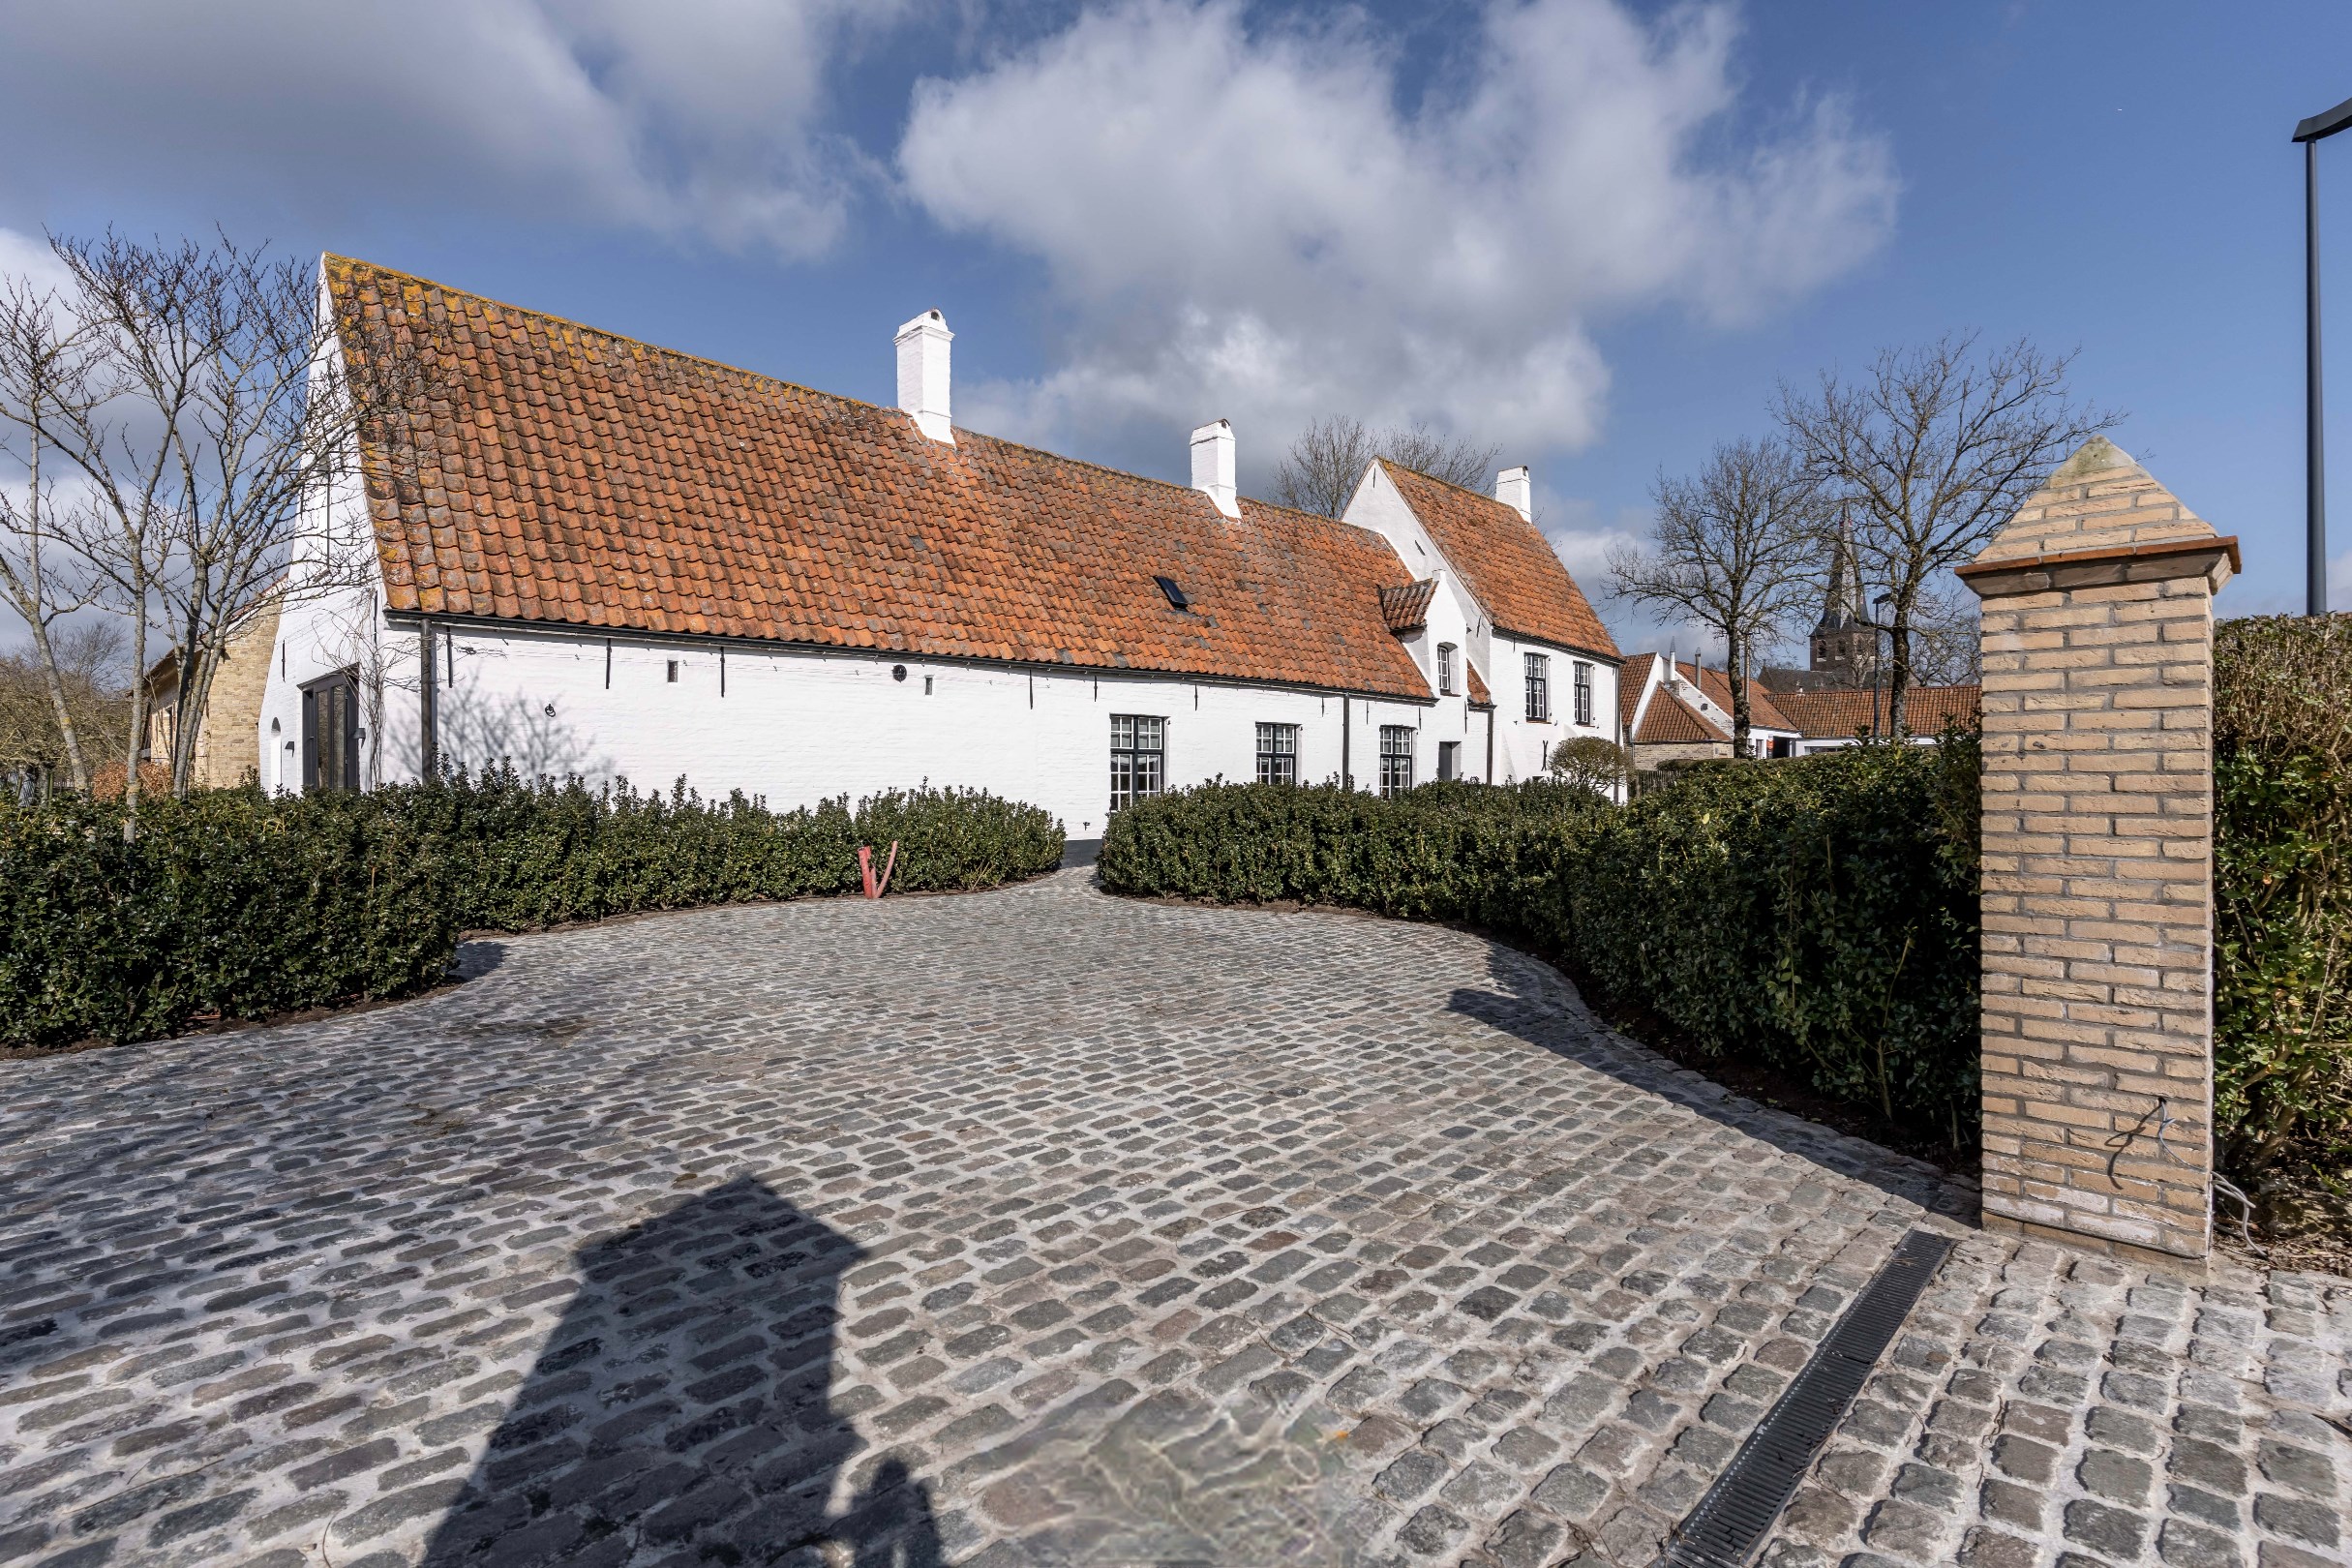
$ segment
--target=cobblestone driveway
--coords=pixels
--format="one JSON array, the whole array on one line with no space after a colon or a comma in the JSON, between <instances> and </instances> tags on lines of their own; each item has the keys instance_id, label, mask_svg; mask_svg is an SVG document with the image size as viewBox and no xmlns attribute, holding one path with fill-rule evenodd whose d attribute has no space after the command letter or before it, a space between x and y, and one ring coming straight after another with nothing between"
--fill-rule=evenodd
<instances>
[{"instance_id":1,"label":"cobblestone driveway","mask_svg":"<svg viewBox=\"0 0 2352 1568\"><path fill-rule=\"evenodd\" d=\"M0 1561L314 1564L762 1561L789 1550L862 1563L1360 1560L1645 1564L1849 1300L1913 1225L1963 1238L1767 1549L1779 1563L2340 1563L2347 1438L2352 1288L2307 1274L2189 1284L1967 1229L1920 1168L1734 1100L1606 1033L1548 968L1461 933L1363 919L1176 908L1107 900L1069 874L993 895L705 911L467 950L480 979L412 1005L243 1036L0 1066Z\"/></svg>"}]
</instances>

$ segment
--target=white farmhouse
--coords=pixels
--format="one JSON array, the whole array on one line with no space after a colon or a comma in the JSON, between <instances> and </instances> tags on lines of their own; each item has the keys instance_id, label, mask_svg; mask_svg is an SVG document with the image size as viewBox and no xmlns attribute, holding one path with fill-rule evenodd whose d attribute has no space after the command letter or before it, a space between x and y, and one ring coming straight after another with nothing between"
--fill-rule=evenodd
<instances>
[{"instance_id":1,"label":"white farmhouse","mask_svg":"<svg viewBox=\"0 0 2352 1568\"><path fill-rule=\"evenodd\" d=\"M1530 522L1527 470L1508 469L1490 498L1375 463L1339 522L1238 497L1233 431L1221 420L1193 432L1190 489L1096 467L952 426L949 330L933 311L897 334L898 408L881 408L590 329L349 259L326 257L322 287L349 350L387 332L423 345L438 367L424 396L370 432L357 470L320 501L349 556L311 561L281 618L257 735L265 787L353 788L507 760L523 771L759 795L777 807L923 783L974 787L1047 806L1077 840L1099 837L1110 811L1138 796L1212 778L1346 783L1385 791L1434 778L1526 779L1568 735L1616 736L1618 651L1575 583Z\"/></svg>"}]
</instances>

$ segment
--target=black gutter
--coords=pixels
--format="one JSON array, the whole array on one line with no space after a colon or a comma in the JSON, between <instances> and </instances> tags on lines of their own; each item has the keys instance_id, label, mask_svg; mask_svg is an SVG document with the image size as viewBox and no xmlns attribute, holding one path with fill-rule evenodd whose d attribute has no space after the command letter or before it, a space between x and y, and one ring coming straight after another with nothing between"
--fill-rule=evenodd
<instances>
[{"instance_id":1,"label":"black gutter","mask_svg":"<svg viewBox=\"0 0 2352 1568\"><path fill-rule=\"evenodd\" d=\"M1269 688L1325 696L1356 696L1368 701L1436 707L1435 695L1409 696L1282 679L1254 679L1138 666L1101 666L957 654L925 653L904 648L859 648L837 645L684 633L663 633L601 626L574 626L552 623L386 610L385 620L389 626L427 625L448 635L466 631L629 642L646 647L720 648L808 654L831 657L959 665L1021 672L1090 677L1173 679L1232 688Z\"/></svg>"}]
</instances>

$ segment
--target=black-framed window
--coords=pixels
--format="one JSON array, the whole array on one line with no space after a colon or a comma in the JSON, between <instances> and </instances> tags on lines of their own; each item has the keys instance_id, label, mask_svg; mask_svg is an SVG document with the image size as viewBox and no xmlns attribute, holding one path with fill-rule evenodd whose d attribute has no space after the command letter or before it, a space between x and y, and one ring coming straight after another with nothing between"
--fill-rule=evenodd
<instances>
[{"instance_id":1,"label":"black-framed window","mask_svg":"<svg viewBox=\"0 0 2352 1568\"><path fill-rule=\"evenodd\" d=\"M1161 794L1164 786L1164 736L1166 720L1161 716L1136 715L1111 715L1111 811L1116 811L1139 799Z\"/></svg>"},{"instance_id":2,"label":"black-framed window","mask_svg":"<svg viewBox=\"0 0 2352 1568\"><path fill-rule=\"evenodd\" d=\"M1379 793L1384 797L1400 795L1413 786L1413 757L1414 730L1407 726L1385 725L1380 727L1380 776Z\"/></svg>"},{"instance_id":3,"label":"black-framed window","mask_svg":"<svg viewBox=\"0 0 2352 1568\"><path fill-rule=\"evenodd\" d=\"M1525 694L1525 714L1527 722L1548 723L1552 719L1548 654L1528 652L1523 655Z\"/></svg>"},{"instance_id":4,"label":"black-framed window","mask_svg":"<svg viewBox=\"0 0 2352 1568\"><path fill-rule=\"evenodd\" d=\"M344 670L302 685L302 782L304 791L345 791L359 789L359 732L357 691L353 671Z\"/></svg>"},{"instance_id":5,"label":"black-framed window","mask_svg":"<svg viewBox=\"0 0 2352 1568\"><path fill-rule=\"evenodd\" d=\"M1593 665L1584 661L1574 661L1572 665L1573 704L1574 720L1577 724L1589 726L1594 722L1593 678Z\"/></svg>"},{"instance_id":6,"label":"black-framed window","mask_svg":"<svg viewBox=\"0 0 2352 1568\"><path fill-rule=\"evenodd\" d=\"M1257 783L1265 784L1297 784L1298 726L1294 724L1259 722L1255 726L1256 746L1255 755Z\"/></svg>"},{"instance_id":7,"label":"black-framed window","mask_svg":"<svg viewBox=\"0 0 2352 1568\"><path fill-rule=\"evenodd\" d=\"M1451 695L1455 693L1457 680L1456 669L1458 654L1457 646L1450 644L1438 644L1435 651L1436 655L1437 687L1439 695Z\"/></svg>"}]
</instances>

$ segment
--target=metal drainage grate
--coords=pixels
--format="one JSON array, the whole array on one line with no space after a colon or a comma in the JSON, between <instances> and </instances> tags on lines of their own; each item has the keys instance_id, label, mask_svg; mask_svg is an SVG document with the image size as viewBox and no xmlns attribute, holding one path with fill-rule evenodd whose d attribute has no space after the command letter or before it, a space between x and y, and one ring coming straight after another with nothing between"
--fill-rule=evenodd
<instances>
[{"instance_id":1,"label":"metal drainage grate","mask_svg":"<svg viewBox=\"0 0 2352 1568\"><path fill-rule=\"evenodd\" d=\"M1927 1231L1907 1232L1894 1255L1848 1309L1718 1479L1671 1537L1660 1568L1745 1568L1782 1513L1802 1479L1954 1243Z\"/></svg>"}]
</instances>

